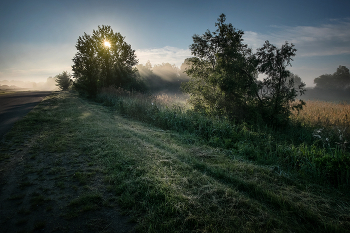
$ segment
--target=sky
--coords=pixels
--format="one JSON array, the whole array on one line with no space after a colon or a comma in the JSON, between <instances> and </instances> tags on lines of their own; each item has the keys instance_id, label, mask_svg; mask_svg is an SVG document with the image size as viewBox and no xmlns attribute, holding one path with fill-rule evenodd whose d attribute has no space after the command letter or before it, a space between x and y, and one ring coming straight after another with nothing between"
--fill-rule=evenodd
<instances>
[{"instance_id":1,"label":"sky","mask_svg":"<svg viewBox=\"0 0 350 233\"><path fill-rule=\"evenodd\" d=\"M89 34L100 25L110 25L115 32L119 32L136 52L139 63L144 64L149 60L153 64L169 63L180 66L186 57L191 57L189 46L193 43L192 36L195 34L202 35L206 30L215 31L215 23L222 12L226 15L226 23L231 23L236 28L244 31L244 43L254 50L262 46L266 40L279 47L287 41L294 44L297 51L289 71L300 76L307 86L313 86L313 79L323 74L334 73L339 65L350 67L350 1L326 0L288 0L241 0L181 0L171 1L163 0L159 1L135 0L69 0L14 0L8 1L0 0L0 80L45 81L48 77L56 75L65 71L71 72L72 59L77 51L75 47L78 37L85 33Z\"/></svg>"}]
</instances>

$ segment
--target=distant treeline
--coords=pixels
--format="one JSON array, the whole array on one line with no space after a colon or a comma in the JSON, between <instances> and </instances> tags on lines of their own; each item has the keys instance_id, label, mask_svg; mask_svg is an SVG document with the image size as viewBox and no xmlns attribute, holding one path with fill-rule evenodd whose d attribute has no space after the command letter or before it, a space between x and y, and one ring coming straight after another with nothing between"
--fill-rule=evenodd
<instances>
[{"instance_id":1,"label":"distant treeline","mask_svg":"<svg viewBox=\"0 0 350 233\"><path fill-rule=\"evenodd\" d=\"M305 94L300 98L305 99L313 100L332 101L350 101L350 74L349 69L345 66L340 65L335 73L331 74L324 74L314 79L314 83L317 85L313 88L308 88Z\"/></svg>"},{"instance_id":2,"label":"distant treeline","mask_svg":"<svg viewBox=\"0 0 350 233\"><path fill-rule=\"evenodd\" d=\"M48 77L46 81L47 82L35 82L27 81L29 82L12 80L11 81L5 80L0 80L0 89L8 89L6 90L19 89L38 90L53 90L57 88L55 78L51 77Z\"/></svg>"}]
</instances>

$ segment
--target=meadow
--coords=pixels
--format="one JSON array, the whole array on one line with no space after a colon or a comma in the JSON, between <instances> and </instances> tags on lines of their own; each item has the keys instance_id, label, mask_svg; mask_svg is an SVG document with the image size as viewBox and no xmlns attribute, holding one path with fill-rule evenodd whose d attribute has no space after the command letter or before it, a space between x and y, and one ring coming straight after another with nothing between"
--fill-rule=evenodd
<instances>
[{"instance_id":1,"label":"meadow","mask_svg":"<svg viewBox=\"0 0 350 233\"><path fill-rule=\"evenodd\" d=\"M318 101L309 101L301 112L294 111L291 117L289 126L282 129L275 129L259 123L255 125L250 125L243 123L235 124L225 119L213 118L194 112L186 102L186 97L170 97L166 95L147 96L139 93L135 94L121 89L106 88L97 96L99 101L130 117L149 123L166 130L174 130L198 138L211 146L228 150L232 154L238 154L261 164L277 166L279 171L280 167L289 172L297 172L300 176L338 187L348 187L350 183L350 156L347 142L350 138L350 132L348 116L350 109L350 105L341 103L333 103Z\"/></svg>"},{"instance_id":2,"label":"meadow","mask_svg":"<svg viewBox=\"0 0 350 233\"><path fill-rule=\"evenodd\" d=\"M235 124L224 119L212 119L196 113L178 96L147 96L109 88L100 94L97 102L81 98L75 92L56 92L46 98L10 131L0 143L1 188L5 191L0 194L1 207L0 220L6 231L111 232L120 231L119 220L125 218L125 232L180 232L347 232L350 227L350 197L346 175L321 162L330 158L340 163L340 158L347 158L348 154L334 142L329 147L313 136L314 130L310 124L295 123L281 132L262 125Z\"/></svg>"}]
</instances>

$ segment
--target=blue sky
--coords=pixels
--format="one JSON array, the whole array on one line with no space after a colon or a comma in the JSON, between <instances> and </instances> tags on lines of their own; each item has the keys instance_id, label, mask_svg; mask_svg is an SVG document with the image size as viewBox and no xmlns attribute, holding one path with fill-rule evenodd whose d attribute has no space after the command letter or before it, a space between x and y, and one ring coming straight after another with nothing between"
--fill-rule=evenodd
<instances>
[{"instance_id":1,"label":"blue sky","mask_svg":"<svg viewBox=\"0 0 350 233\"><path fill-rule=\"evenodd\" d=\"M290 70L301 77L308 86L312 86L314 78L326 73L334 73L339 65L344 65L350 68L350 1L327 1L317 0L300 1L270 0L260 1L246 0L242 1L228 0L203 1L197 0L158 1L136 0L115 0L85 1L47 0L17 1L0 1L0 80L45 81L47 77L56 75L64 70L71 71L72 59L76 52L75 45L78 38L85 32L89 34L100 25L110 25L115 32L120 32L136 52L140 63L145 64L148 59L153 65L168 62L179 66L185 58L191 56L189 49L194 34L202 34L208 29L214 32L216 20L222 12L227 15L227 23L232 23L234 27L245 31L244 42L254 49L262 46L265 40L279 46L286 41L293 43L298 51Z\"/></svg>"}]
</instances>

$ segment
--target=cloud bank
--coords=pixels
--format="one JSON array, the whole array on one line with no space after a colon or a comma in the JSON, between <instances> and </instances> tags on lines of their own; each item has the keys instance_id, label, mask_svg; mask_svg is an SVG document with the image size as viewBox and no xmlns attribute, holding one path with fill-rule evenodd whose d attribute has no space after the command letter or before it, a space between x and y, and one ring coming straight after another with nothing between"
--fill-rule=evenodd
<instances>
[{"instance_id":1,"label":"cloud bank","mask_svg":"<svg viewBox=\"0 0 350 233\"><path fill-rule=\"evenodd\" d=\"M297 57L329 56L350 54L350 18L346 19L336 19L330 20L330 23L319 26L298 26L294 27L280 26L271 26L274 32L269 34L258 33L251 31L246 31L243 38L245 43L254 50L262 46L267 39L273 44L279 46L283 44L287 41L294 44L297 49ZM167 46L162 48L143 49L135 50L140 63L145 64L149 59L152 64L160 64L166 62L180 66L186 57L191 57L191 53L189 49L184 49Z\"/></svg>"},{"instance_id":2,"label":"cloud bank","mask_svg":"<svg viewBox=\"0 0 350 233\"><path fill-rule=\"evenodd\" d=\"M340 20L331 20L330 23L316 27L312 26L298 26L294 27L280 26L271 26L275 32L268 34L261 34L249 31L245 33L244 38L247 44L254 49L262 46L265 40L269 40L272 44L280 45L287 41L294 44L297 49L297 55L302 57L325 56L339 55L346 54L350 54L350 18L346 19Z\"/></svg>"}]
</instances>

